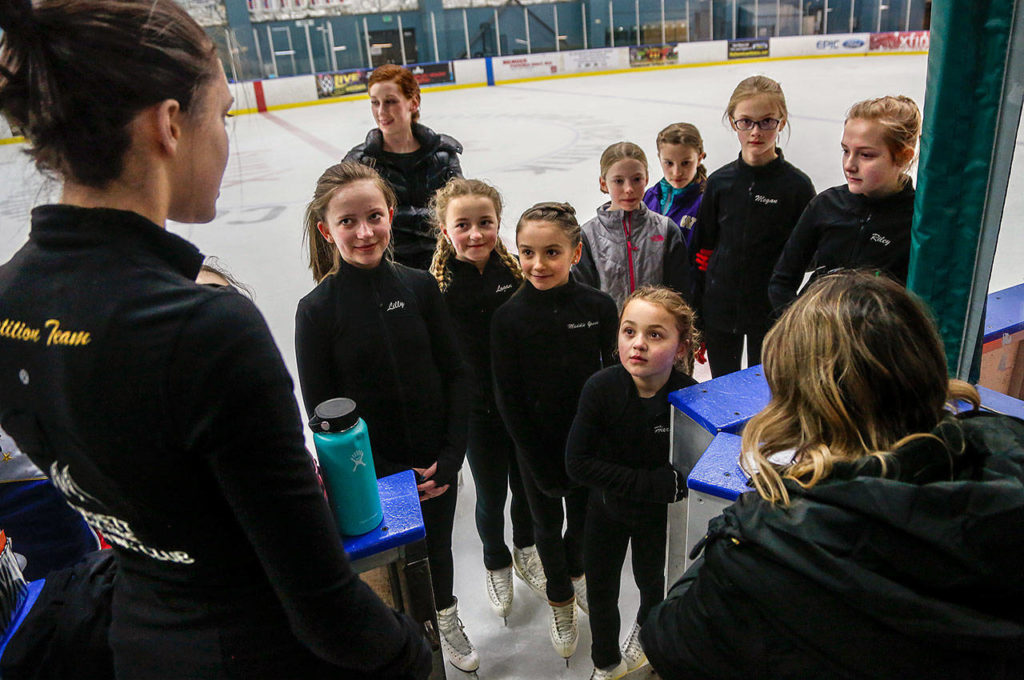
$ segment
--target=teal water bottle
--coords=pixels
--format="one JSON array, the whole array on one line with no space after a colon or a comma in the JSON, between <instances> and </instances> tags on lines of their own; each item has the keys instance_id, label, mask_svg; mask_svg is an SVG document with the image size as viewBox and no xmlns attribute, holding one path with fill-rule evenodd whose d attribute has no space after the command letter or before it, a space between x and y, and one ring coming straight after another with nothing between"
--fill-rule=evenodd
<instances>
[{"instance_id":1,"label":"teal water bottle","mask_svg":"<svg viewBox=\"0 0 1024 680\"><path fill-rule=\"evenodd\" d=\"M317 405L309 424L314 432L314 442L327 490L328 498L341 533L348 536L355 536L367 533L380 524L383 517L367 426L358 415L355 401L345 398L334 398Z\"/></svg>"}]
</instances>

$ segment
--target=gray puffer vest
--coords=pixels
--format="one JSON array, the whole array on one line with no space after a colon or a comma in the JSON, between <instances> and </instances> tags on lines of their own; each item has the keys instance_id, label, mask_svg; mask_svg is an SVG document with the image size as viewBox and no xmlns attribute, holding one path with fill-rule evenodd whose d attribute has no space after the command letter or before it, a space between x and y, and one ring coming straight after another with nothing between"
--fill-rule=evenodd
<instances>
[{"instance_id":1,"label":"gray puffer vest","mask_svg":"<svg viewBox=\"0 0 1024 680\"><path fill-rule=\"evenodd\" d=\"M634 211L610 210L610 202L598 208L597 216L582 225L583 248L580 263L573 269L577 280L607 293L613 298L620 309L631 292L643 285L672 284L667 280L673 277L666 270L667 253L681 252L682 240L679 229L669 218L649 210L643 203Z\"/></svg>"}]
</instances>

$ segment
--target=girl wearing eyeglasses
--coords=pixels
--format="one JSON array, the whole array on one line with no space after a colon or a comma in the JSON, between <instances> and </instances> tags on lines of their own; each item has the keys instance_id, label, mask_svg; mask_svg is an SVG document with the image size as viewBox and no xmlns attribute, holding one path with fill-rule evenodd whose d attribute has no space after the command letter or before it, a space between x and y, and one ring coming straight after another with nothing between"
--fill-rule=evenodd
<instances>
[{"instance_id":1,"label":"girl wearing eyeglasses","mask_svg":"<svg viewBox=\"0 0 1024 680\"><path fill-rule=\"evenodd\" d=\"M806 204L816 195L810 177L785 160L775 141L787 124L788 114L782 87L766 76L752 76L740 82L732 93L725 114L741 145L739 158L714 172L708 179L690 249L697 269L693 302L704 325L704 334L712 375L716 377L740 370L745 339L748 366L760 363L761 344L771 322L772 310L767 291L772 270Z\"/></svg>"}]
</instances>

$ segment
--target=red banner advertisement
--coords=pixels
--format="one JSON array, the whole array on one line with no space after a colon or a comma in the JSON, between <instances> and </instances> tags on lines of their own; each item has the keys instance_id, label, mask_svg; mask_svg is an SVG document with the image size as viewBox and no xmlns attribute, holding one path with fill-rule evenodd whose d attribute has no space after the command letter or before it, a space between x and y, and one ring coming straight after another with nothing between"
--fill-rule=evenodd
<instances>
[{"instance_id":1,"label":"red banner advertisement","mask_svg":"<svg viewBox=\"0 0 1024 680\"><path fill-rule=\"evenodd\" d=\"M873 33L870 37L870 51L928 51L930 42L930 31L903 31L901 32Z\"/></svg>"},{"instance_id":2,"label":"red banner advertisement","mask_svg":"<svg viewBox=\"0 0 1024 680\"><path fill-rule=\"evenodd\" d=\"M450 83L455 81L454 72L451 62L436 62L438 63L420 64L409 67L419 85L426 86L444 83Z\"/></svg>"}]
</instances>

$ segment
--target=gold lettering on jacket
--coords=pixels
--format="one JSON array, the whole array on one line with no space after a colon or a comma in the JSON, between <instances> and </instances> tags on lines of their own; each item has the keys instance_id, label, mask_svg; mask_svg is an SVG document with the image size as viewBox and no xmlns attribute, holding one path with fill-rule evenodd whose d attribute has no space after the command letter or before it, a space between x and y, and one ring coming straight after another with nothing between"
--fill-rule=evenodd
<instances>
[{"instance_id":1,"label":"gold lettering on jacket","mask_svg":"<svg viewBox=\"0 0 1024 680\"><path fill-rule=\"evenodd\" d=\"M91 337L89 333L85 331L73 331L61 330L59 320L55 319L50 319L45 322L45 326L50 330L46 345L54 345L75 346L86 345L91 342Z\"/></svg>"},{"instance_id":2,"label":"gold lettering on jacket","mask_svg":"<svg viewBox=\"0 0 1024 680\"><path fill-rule=\"evenodd\" d=\"M91 334L86 331L75 331L62 329L58 319L48 319L44 325L46 332L46 346L83 346L91 343ZM24 322L5 318L0 323L0 337L26 342L38 343L43 338L43 329L31 327Z\"/></svg>"}]
</instances>

